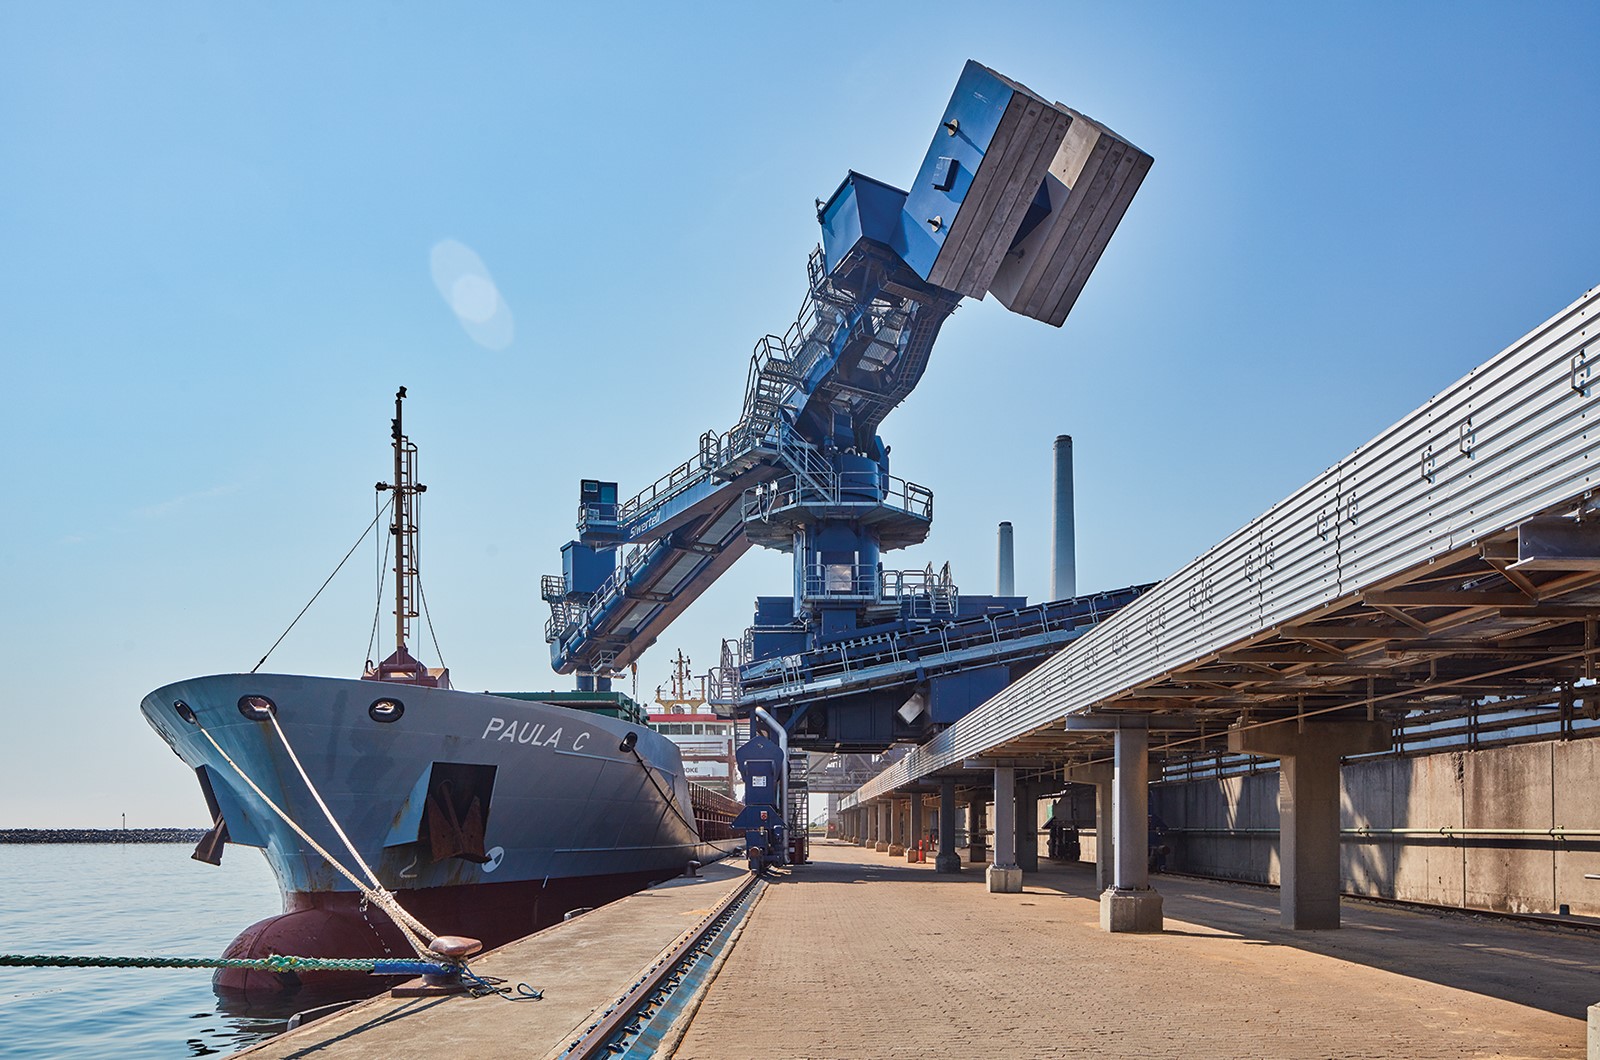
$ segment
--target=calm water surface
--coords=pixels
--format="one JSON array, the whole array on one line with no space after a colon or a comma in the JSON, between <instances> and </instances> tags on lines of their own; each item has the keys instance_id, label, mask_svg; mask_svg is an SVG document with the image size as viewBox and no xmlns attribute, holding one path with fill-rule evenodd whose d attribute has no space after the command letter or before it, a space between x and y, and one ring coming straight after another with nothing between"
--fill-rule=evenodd
<instances>
[{"instance_id":1,"label":"calm water surface","mask_svg":"<svg viewBox=\"0 0 1600 1060\"><path fill-rule=\"evenodd\" d=\"M264 858L253 849L229 846L220 868L194 862L189 844L0 845L0 953L217 957L243 927L282 910L277 887ZM229 1052L282 1030L287 1013L225 1013L210 987L210 970L0 968L0 1058L84 1057L179 1058Z\"/></svg>"}]
</instances>

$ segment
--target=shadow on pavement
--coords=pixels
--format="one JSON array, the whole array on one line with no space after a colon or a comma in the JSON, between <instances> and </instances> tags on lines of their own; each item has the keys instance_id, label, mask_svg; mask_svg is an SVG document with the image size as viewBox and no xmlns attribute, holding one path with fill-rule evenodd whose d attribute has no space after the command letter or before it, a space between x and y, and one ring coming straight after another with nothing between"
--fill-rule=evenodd
<instances>
[{"instance_id":1,"label":"shadow on pavement","mask_svg":"<svg viewBox=\"0 0 1600 1060\"><path fill-rule=\"evenodd\" d=\"M1290 931L1279 924L1278 888L1156 874L1150 882L1162 896L1168 936L1235 937L1241 945L1289 947L1582 1020L1600 997L1600 931L1510 922L1490 915L1453 911L1434 912L1348 899L1342 902L1340 930ZM843 856L852 850L862 862L820 860L797 871L792 879L825 878L832 882L865 883L889 880L974 888L974 901L991 899L982 889L985 866L965 864L957 874L935 874L932 864L909 864L876 852L837 843ZM1059 898L1098 903L1094 866L1089 863L1051 863L1041 859L1039 871L1025 874L1023 895L992 895L992 900Z\"/></svg>"}]
</instances>

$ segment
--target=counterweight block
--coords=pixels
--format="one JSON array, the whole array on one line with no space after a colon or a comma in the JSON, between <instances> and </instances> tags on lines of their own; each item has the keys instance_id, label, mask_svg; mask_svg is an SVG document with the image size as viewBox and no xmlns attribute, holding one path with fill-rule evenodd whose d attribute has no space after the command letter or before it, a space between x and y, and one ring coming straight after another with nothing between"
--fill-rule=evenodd
<instances>
[{"instance_id":1,"label":"counterweight block","mask_svg":"<svg viewBox=\"0 0 1600 1060\"><path fill-rule=\"evenodd\" d=\"M921 279L940 289L980 299L992 291L1007 309L1060 327L1154 160L1105 126L1063 104L1053 103L973 60L966 65L909 192L852 172L820 211L827 265L833 270L863 238L890 247Z\"/></svg>"}]
</instances>

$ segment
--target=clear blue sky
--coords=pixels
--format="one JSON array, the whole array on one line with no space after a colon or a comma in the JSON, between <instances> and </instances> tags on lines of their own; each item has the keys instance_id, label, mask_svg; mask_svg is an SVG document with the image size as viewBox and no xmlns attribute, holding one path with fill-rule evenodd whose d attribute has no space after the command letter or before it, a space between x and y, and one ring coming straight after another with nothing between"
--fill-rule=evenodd
<instances>
[{"instance_id":1,"label":"clear blue sky","mask_svg":"<svg viewBox=\"0 0 1600 1060\"><path fill-rule=\"evenodd\" d=\"M992 590L995 523L1015 523L1019 590L1045 595L1051 440L1075 435L1081 589L1160 579L1600 281L1595 186L1600 147L1588 121L1600 92L1596 4L793 4L789 5L0 4L0 354L4 359L5 546L1 555L0 826L202 824L204 807L191 776L138 716L143 693L184 676L249 669L372 518L374 481L387 477L387 422L394 387L409 386L408 427L422 448L424 588L458 688L551 687L537 582L572 533L579 477L605 477L637 489L693 453L698 435L736 419L751 344L792 320L817 231L812 208L852 168L896 184L910 180L964 60L973 57L1112 126L1155 156L1154 168L1063 330L970 302L947 324L923 384L883 426L897 473L936 490L934 535L889 565L950 561L967 591ZM374 556L364 551L272 659L269 670L355 676L364 661L374 607ZM640 685L647 697L680 646L703 668L749 621L753 596L787 591L788 558L770 552L746 557L645 656ZM445 240L471 248L498 287L509 317L465 327L435 286L430 257Z\"/></svg>"}]
</instances>

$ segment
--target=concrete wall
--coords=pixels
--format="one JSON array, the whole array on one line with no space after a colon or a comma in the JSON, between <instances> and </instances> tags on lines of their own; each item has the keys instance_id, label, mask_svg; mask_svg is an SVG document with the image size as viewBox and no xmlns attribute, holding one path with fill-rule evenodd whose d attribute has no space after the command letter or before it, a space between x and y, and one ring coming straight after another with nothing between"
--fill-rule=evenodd
<instances>
[{"instance_id":1,"label":"concrete wall","mask_svg":"<svg viewBox=\"0 0 1600 1060\"><path fill-rule=\"evenodd\" d=\"M1555 741L1418 757L1383 757L1346 765L1341 776L1341 827L1345 829L1442 828L1533 830L1600 830L1600 802L1593 794L1600 771L1600 740ZM1576 914L1600 915L1600 881L1584 880L1585 873L1600 873L1600 836L1555 839L1547 835L1403 836L1345 834L1341 842L1343 887L1348 893L1507 912L1557 913L1564 904ZM1250 775L1152 785L1150 805L1171 830L1171 869L1276 884L1278 880L1278 773L1272 768ZM1086 841L1084 856L1092 859L1092 844Z\"/></svg>"}]
</instances>

